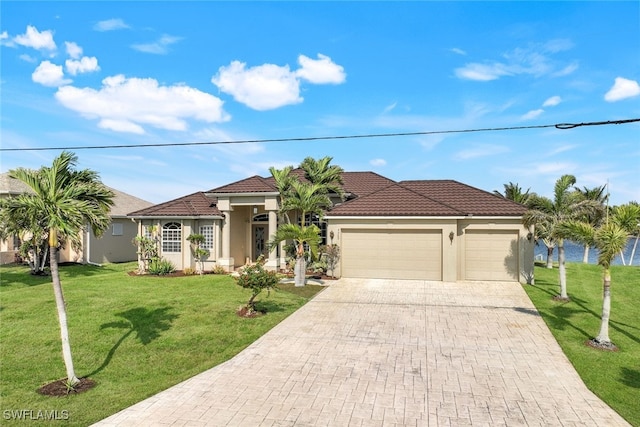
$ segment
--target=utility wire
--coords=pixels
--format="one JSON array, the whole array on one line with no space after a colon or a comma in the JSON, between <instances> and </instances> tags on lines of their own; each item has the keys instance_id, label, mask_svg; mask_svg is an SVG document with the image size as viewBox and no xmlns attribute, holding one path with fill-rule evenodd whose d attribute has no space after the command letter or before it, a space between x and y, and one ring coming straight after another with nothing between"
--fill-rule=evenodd
<instances>
[{"instance_id":1,"label":"utility wire","mask_svg":"<svg viewBox=\"0 0 640 427\"><path fill-rule=\"evenodd\" d=\"M223 141L193 142L175 143L137 144L86 146L54 147L10 148L0 148L0 151L31 151L64 150L105 149L128 148L160 147L213 145L282 142L298 142L324 140L357 139L371 138L398 137L442 134L465 133L535 129L553 128L564 130L587 126L596 126L616 124L624 124L636 122L640 122L640 118L619 120L576 123L567 123L540 125L505 127L482 128L455 130L428 131L395 133L371 134L331 136L266 139Z\"/></svg>"}]
</instances>

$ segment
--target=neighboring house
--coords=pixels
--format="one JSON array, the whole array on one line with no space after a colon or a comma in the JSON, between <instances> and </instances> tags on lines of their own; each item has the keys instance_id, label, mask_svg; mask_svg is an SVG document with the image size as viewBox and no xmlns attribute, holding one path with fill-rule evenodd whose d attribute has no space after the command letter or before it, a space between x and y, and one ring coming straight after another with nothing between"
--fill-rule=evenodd
<instances>
[{"instance_id":1,"label":"neighboring house","mask_svg":"<svg viewBox=\"0 0 640 427\"><path fill-rule=\"evenodd\" d=\"M132 242L138 231L137 226L127 215L129 211L145 208L153 205L153 204L123 192L110 188L115 195L114 204L110 212L111 224L101 237L97 238L88 227L83 233L81 250L76 251L68 245L59 251L60 262L72 262L102 264L101 263L133 261L137 259L137 248ZM9 173L2 173L0 177L0 197L10 197L27 192L32 192L30 188L20 181L9 177ZM20 244L18 236L4 241L0 241L0 263L4 264L14 262L16 253L18 253Z\"/></svg>"},{"instance_id":2,"label":"neighboring house","mask_svg":"<svg viewBox=\"0 0 640 427\"><path fill-rule=\"evenodd\" d=\"M499 280L531 282L533 278L533 255L534 243L531 232L520 223L526 210L524 206L490 193L452 180L394 181L371 172L343 172L346 201L337 203L322 219L311 218L322 230L323 243L338 244L342 251L335 274L339 277L418 279L446 281L494 281ZM267 252L267 242L278 226L279 195L273 177L254 176L209 191L196 193L130 213L137 222L139 235L148 234L151 226L156 226L160 237L161 256L170 261L179 269L194 268L195 262L187 238L192 233L203 234L206 239L205 248L210 251L204 267L208 270L218 265L230 271L265 254L266 267L275 270L285 266L282 247L275 251ZM301 177L302 171L297 169L292 172ZM290 221L300 221L291 216Z\"/></svg>"}]
</instances>

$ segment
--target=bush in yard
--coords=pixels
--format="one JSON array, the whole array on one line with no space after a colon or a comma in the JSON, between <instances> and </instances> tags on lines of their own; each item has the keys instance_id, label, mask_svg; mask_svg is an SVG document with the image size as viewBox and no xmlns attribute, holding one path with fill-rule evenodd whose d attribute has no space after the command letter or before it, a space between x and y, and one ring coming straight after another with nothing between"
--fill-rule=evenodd
<instances>
[{"instance_id":1,"label":"bush in yard","mask_svg":"<svg viewBox=\"0 0 640 427\"><path fill-rule=\"evenodd\" d=\"M255 298L264 290L270 291L277 288L277 284L279 280L276 272L264 270L264 257L261 256L255 264L244 267L241 273L236 279L238 285L246 289L250 289L252 293L250 298L246 305L241 307L237 313L246 317L251 317L257 315L258 313L255 307Z\"/></svg>"},{"instance_id":2,"label":"bush in yard","mask_svg":"<svg viewBox=\"0 0 640 427\"><path fill-rule=\"evenodd\" d=\"M148 273L152 275L166 275L175 272L175 267L170 261L163 259L157 259L152 261L149 265L148 269Z\"/></svg>"}]
</instances>

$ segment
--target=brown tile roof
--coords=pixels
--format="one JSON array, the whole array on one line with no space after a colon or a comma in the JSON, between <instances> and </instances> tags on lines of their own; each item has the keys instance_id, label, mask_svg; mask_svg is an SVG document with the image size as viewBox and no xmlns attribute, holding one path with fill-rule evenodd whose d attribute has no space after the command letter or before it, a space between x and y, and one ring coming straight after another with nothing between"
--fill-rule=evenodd
<instances>
[{"instance_id":1,"label":"brown tile roof","mask_svg":"<svg viewBox=\"0 0 640 427\"><path fill-rule=\"evenodd\" d=\"M523 206L482 190L451 180L424 180L422 181L404 181L387 186L383 189L344 203L333 208L327 215L332 216L465 216L469 215L484 216L520 216L527 210Z\"/></svg>"},{"instance_id":2,"label":"brown tile roof","mask_svg":"<svg viewBox=\"0 0 640 427\"><path fill-rule=\"evenodd\" d=\"M190 217L197 216L216 216L221 214L215 204L216 200L208 198L203 192L196 192L196 193L143 209L129 213L128 216L139 217L150 216L154 217L177 216L186 216Z\"/></svg>"},{"instance_id":3,"label":"brown tile roof","mask_svg":"<svg viewBox=\"0 0 640 427\"><path fill-rule=\"evenodd\" d=\"M210 190L206 193L246 193L269 192L277 192L277 189L273 183L273 178L270 180L256 175L251 177Z\"/></svg>"},{"instance_id":4,"label":"brown tile roof","mask_svg":"<svg viewBox=\"0 0 640 427\"><path fill-rule=\"evenodd\" d=\"M344 172L342 176L343 180L343 188L346 192L351 193L357 196L363 196L382 189L396 182L390 179L373 172Z\"/></svg>"},{"instance_id":5,"label":"brown tile roof","mask_svg":"<svg viewBox=\"0 0 640 427\"><path fill-rule=\"evenodd\" d=\"M522 205L489 192L452 180L431 180L427 181L419 180L414 181L402 181L400 184L417 192L449 206L467 215L490 216L519 216L524 214L527 209Z\"/></svg>"},{"instance_id":6,"label":"brown tile roof","mask_svg":"<svg viewBox=\"0 0 640 427\"><path fill-rule=\"evenodd\" d=\"M328 212L327 216L423 216L427 215L432 216L459 216L460 212L456 210L420 194L397 183L392 183L384 188L338 205Z\"/></svg>"}]
</instances>

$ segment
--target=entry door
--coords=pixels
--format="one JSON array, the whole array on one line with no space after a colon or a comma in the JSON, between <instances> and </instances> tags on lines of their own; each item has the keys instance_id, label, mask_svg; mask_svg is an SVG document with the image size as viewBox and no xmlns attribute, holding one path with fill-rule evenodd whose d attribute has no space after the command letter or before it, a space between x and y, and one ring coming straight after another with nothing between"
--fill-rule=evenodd
<instances>
[{"instance_id":1,"label":"entry door","mask_svg":"<svg viewBox=\"0 0 640 427\"><path fill-rule=\"evenodd\" d=\"M253 225L253 261L256 261L260 255L264 255L265 258L268 258L267 242L268 244L267 227L264 225Z\"/></svg>"}]
</instances>

